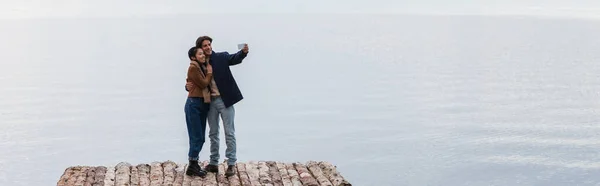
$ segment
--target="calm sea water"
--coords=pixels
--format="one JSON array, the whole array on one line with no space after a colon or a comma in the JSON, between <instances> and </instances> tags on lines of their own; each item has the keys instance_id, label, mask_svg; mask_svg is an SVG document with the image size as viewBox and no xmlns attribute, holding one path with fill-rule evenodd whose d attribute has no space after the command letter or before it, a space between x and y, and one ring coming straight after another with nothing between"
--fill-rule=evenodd
<instances>
[{"instance_id":1,"label":"calm sea water","mask_svg":"<svg viewBox=\"0 0 600 186\"><path fill-rule=\"evenodd\" d=\"M231 68L246 99L235 106L239 161L273 160L286 162L315 160L332 162L349 181L356 185L597 185L600 181L600 51L600 21L567 19L544 19L523 17L433 16L287 15L275 16L192 15L179 17L159 17L102 19L2 20L0 27L0 185L54 185L65 169L72 165L114 165L122 161L134 164L170 160L185 163L187 152L187 139L183 108L186 96L183 86L188 63L186 52L198 36L206 34L214 37L214 50L234 52L238 43L248 42L252 51L243 64ZM208 142L201 154L201 158L208 159Z\"/></svg>"}]
</instances>

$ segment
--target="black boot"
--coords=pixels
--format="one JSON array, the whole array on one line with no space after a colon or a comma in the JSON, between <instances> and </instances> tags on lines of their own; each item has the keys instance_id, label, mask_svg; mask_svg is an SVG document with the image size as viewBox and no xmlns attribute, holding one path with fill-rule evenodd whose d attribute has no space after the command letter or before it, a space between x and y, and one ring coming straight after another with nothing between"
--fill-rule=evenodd
<instances>
[{"instance_id":1,"label":"black boot","mask_svg":"<svg viewBox=\"0 0 600 186\"><path fill-rule=\"evenodd\" d=\"M211 172L218 173L218 166L216 165L208 164L205 168L205 169L207 172Z\"/></svg>"},{"instance_id":2,"label":"black boot","mask_svg":"<svg viewBox=\"0 0 600 186\"><path fill-rule=\"evenodd\" d=\"M191 176L198 176L203 178L206 176L206 172L203 170L201 168L198 163L198 161L190 160L186 173L186 175Z\"/></svg>"},{"instance_id":3,"label":"black boot","mask_svg":"<svg viewBox=\"0 0 600 186\"><path fill-rule=\"evenodd\" d=\"M229 165L225 173L226 178L227 177L235 175L235 165Z\"/></svg>"}]
</instances>

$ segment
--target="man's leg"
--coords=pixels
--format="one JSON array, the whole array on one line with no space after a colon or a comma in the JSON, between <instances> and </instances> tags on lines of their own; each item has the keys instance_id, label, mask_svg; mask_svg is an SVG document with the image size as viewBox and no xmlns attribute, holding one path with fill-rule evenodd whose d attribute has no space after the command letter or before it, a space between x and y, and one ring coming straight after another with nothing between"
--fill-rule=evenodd
<instances>
[{"instance_id":1,"label":"man's leg","mask_svg":"<svg viewBox=\"0 0 600 186\"><path fill-rule=\"evenodd\" d=\"M224 129L226 141L226 155L228 167L224 175L228 177L235 174L235 165L237 160L236 155L236 148L235 129L234 124L235 110L233 106L228 107L226 108L224 103L221 98L217 98L211 101L213 103L220 113L223 120L224 125Z\"/></svg>"},{"instance_id":2,"label":"man's leg","mask_svg":"<svg viewBox=\"0 0 600 186\"><path fill-rule=\"evenodd\" d=\"M221 112L221 116L223 120L225 137L226 141L226 152L227 164L230 165L235 165L236 161L237 161L236 154L236 144L235 129L234 122L235 114L235 110L233 105L229 107L225 108L225 107L222 101L221 101L219 106L222 108Z\"/></svg>"},{"instance_id":3,"label":"man's leg","mask_svg":"<svg viewBox=\"0 0 600 186\"><path fill-rule=\"evenodd\" d=\"M223 126L225 134L226 144L227 147L225 153L226 151L227 165L228 163L227 169L225 172L225 176L227 177L235 175L235 165L237 160L236 153L236 146L235 129L234 124L235 112L234 105L226 108L221 99L219 100L218 105L221 111L221 116L223 120Z\"/></svg>"},{"instance_id":4,"label":"man's leg","mask_svg":"<svg viewBox=\"0 0 600 186\"><path fill-rule=\"evenodd\" d=\"M210 130L209 129L210 147L210 152L211 152L209 164L213 165L217 165L219 162L220 155L219 154L219 121L219 111L215 104L214 99L213 99L210 104L210 108L208 112L208 122Z\"/></svg>"}]
</instances>

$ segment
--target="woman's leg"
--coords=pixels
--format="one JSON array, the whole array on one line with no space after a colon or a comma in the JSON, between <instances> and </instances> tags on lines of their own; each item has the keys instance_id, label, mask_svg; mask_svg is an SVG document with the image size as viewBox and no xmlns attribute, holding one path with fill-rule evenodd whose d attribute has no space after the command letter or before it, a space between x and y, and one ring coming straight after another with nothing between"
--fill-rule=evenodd
<instances>
[{"instance_id":1,"label":"woman's leg","mask_svg":"<svg viewBox=\"0 0 600 186\"><path fill-rule=\"evenodd\" d=\"M202 101L201 104L197 105L199 106L200 115L199 113L199 122L198 120L199 125L200 125L198 134L199 136L199 142L201 142L199 151L201 151L204 143L205 141L206 135L207 119L210 106L208 103L204 103L202 99L199 99Z\"/></svg>"},{"instance_id":2,"label":"woman's leg","mask_svg":"<svg viewBox=\"0 0 600 186\"><path fill-rule=\"evenodd\" d=\"M189 143L190 147L188 155L190 161L188 167L186 171L186 175L193 176L197 176L204 177L206 174L206 172L202 170L198 163L199 155L205 140L206 116L207 111L206 106L202 99L198 98L188 98L185 109L186 115L186 120L188 131L189 139Z\"/></svg>"},{"instance_id":3,"label":"woman's leg","mask_svg":"<svg viewBox=\"0 0 600 186\"><path fill-rule=\"evenodd\" d=\"M206 115L201 112L206 109L202 108L205 106L202 99L196 98L188 98L186 105L186 120L188 131L190 148L189 149L188 158L191 160L198 160L199 153L203 146L205 139ZM203 112L206 113L206 111Z\"/></svg>"}]
</instances>

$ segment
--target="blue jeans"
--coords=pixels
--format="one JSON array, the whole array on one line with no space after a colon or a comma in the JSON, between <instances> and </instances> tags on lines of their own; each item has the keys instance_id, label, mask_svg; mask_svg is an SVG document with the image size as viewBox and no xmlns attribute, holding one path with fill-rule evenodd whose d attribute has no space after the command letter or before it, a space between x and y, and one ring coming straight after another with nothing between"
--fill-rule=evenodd
<instances>
[{"instance_id":1,"label":"blue jeans","mask_svg":"<svg viewBox=\"0 0 600 186\"><path fill-rule=\"evenodd\" d=\"M202 148L205 141L205 134L207 117L208 111L210 104L204 102L204 98L198 98L190 97L186 99L185 109L184 107L185 113L188 133L189 139L189 145L190 145L188 154L189 160L199 160L199 154Z\"/></svg>"},{"instance_id":2,"label":"blue jeans","mask_svg":"<svg viewBox=\"0 0 600 186\"><path fill-rule=\"evenodd\" d=\"M236 143L234 122L235 110L233 106L228 107L226 108L223 101L220 97L216 97L211 100L210 107L208 115L208 123L210 128L209 132L210 144L210 149L211 153L210 158L210 164L217 165L220 157L219 152L219 114L223 122L226 144L226 155L228 165L235 165L237 160L236 155Z\"/></svg>"}]
</instances>

